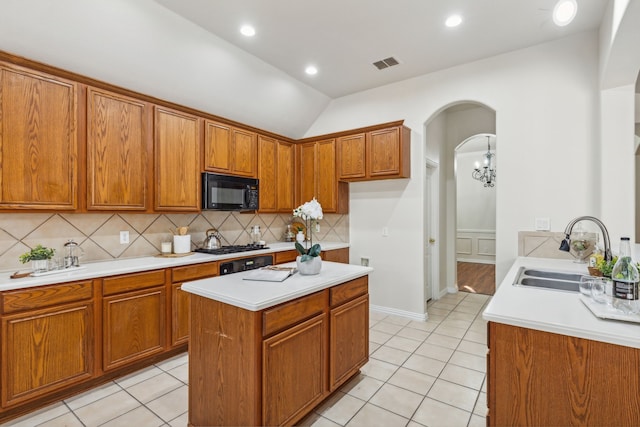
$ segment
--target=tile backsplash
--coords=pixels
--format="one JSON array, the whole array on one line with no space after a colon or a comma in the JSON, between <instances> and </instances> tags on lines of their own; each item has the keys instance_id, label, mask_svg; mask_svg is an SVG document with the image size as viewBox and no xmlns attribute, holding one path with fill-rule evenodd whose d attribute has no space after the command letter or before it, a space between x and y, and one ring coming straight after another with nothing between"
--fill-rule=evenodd
<instances>
[{"instance_id":1,"label":"tile backsplash","mask_svg":"<svg viewBox=\"0 0 640 427\"><path fill-rule=\"evenodd\" d=\"M284 214L260 214L214 211L204 211L198 214L141 214L121 213L115 214L93 213L88 214L58 213L0 213L0 271L26 269L30 267L19 262L18 257L38 244L56 249L56 257L63 255L63 245L71 238L85 251L80 263L157 255L160 251L161 242L172 240L170 229L188 225L192 249L200 246L208 229L217 228L223 238L222 245L251 243L250 232L252 226L259 225L266 243L283 241L286 225L291 223L293 216ZM320 231L313 234L315 241L349 242L349 215L326 214L320 222ZM129 231L129 244L120 244L120 231Z\"/></svg>"}]
</instances>

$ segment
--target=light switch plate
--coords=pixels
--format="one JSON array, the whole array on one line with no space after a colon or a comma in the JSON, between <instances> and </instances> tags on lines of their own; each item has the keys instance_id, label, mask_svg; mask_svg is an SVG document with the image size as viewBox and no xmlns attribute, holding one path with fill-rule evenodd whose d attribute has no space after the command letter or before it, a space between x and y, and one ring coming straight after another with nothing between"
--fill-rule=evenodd
<instances>
[{"instance_id":1,"label":"light switch plate","mask_svg":"<svg viewBox=\"0 0 640 427\"><path fill-rule=\"evenodd\" d=\"M538 231L549 231L550 229L550 219L548 218L535 218L535 230Z\"/></svg>"}]
</instances>

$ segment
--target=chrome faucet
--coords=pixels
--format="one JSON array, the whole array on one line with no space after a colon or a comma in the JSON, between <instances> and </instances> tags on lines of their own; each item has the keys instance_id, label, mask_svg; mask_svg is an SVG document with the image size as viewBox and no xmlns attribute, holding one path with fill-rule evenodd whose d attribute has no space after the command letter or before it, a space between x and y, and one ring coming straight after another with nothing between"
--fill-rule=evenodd
<instances>
[{"instance_id":1,"label":"chrome faucet","mask_svg":"<svg viewBox=\"0 0 640 427\"><path fill-rule=\"evenodd\" d=\"M582 216L572 220L567 226L565 230L565 237L562 241L559 249L563 251L570 252L570 235L575 224L580 221L584 220L588 220L593 222L598 225L603 235L604 245L605 245L604 252L604 259L608 261L612 260L612 256L610 244L610 240L608 232L606 228L602 222L598 219L594 217L590 216Z\"/></svg>"}]
</instances>

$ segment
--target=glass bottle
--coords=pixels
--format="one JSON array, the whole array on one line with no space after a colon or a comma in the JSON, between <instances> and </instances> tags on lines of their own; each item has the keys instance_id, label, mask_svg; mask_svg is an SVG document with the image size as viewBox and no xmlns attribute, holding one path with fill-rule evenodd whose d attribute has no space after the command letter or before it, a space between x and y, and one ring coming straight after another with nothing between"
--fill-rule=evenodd
<instances>
[{"instance_id":1,"label":"glass bottle","mask_svg":"<svg viewBox=\"0 0 640 427\"><path fill-rule=\"evenodd\" d=\"M611 276L613 283L613 297L612 301L613 307L627 314L638 312L638 284L640 277L637 267L631 257L630 239L627 237L621 237L619 257L613 268Z\"/></svg>"}]
</instances>

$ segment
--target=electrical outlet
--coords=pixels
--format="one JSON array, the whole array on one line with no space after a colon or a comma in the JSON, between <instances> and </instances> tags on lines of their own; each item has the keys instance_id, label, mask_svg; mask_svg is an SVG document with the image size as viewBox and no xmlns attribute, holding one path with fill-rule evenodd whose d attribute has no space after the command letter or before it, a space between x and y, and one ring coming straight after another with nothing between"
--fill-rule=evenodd
<instances>
[{"instance_id":1,"label":"electrical outlet","mask_svg":"<svg viewBox=\"0 0 640 427\"><path fill-rule=\"evenodd\" d=\"M364 266L369 266L370 259L369 258L369 257L361 257L361 265Z\"/></svg>"},{"instance_id":2,"label":"electrical outlet","mask_svg":"<svg viewBox=\"0 0 640 427\"><path fill-rule=\"evenodd\" d=\"M318 233L320 232L320 224L321 223L317 222L315 224L315 232Z\"/></svg>"},{"instance_id":3,"label":"electrical outlet","mask_svg":"<svg viewBox=\"0 0 640 427\"><path fill-rule=\"evenodd\" d=\"M388 227L383 227L382 230L382 236L384 237L388 237L389 233Z\"/></svg>"},{"instance_id":4,"label":"electrical outlet","mask_svg":"<svg viewBox=\"0 0 640 427\"><path fill-rule=\"evenodd\" d=\"M129 231L120 231L120 244L128 244L129 242Z\"/></svg>"}]
</instances>

